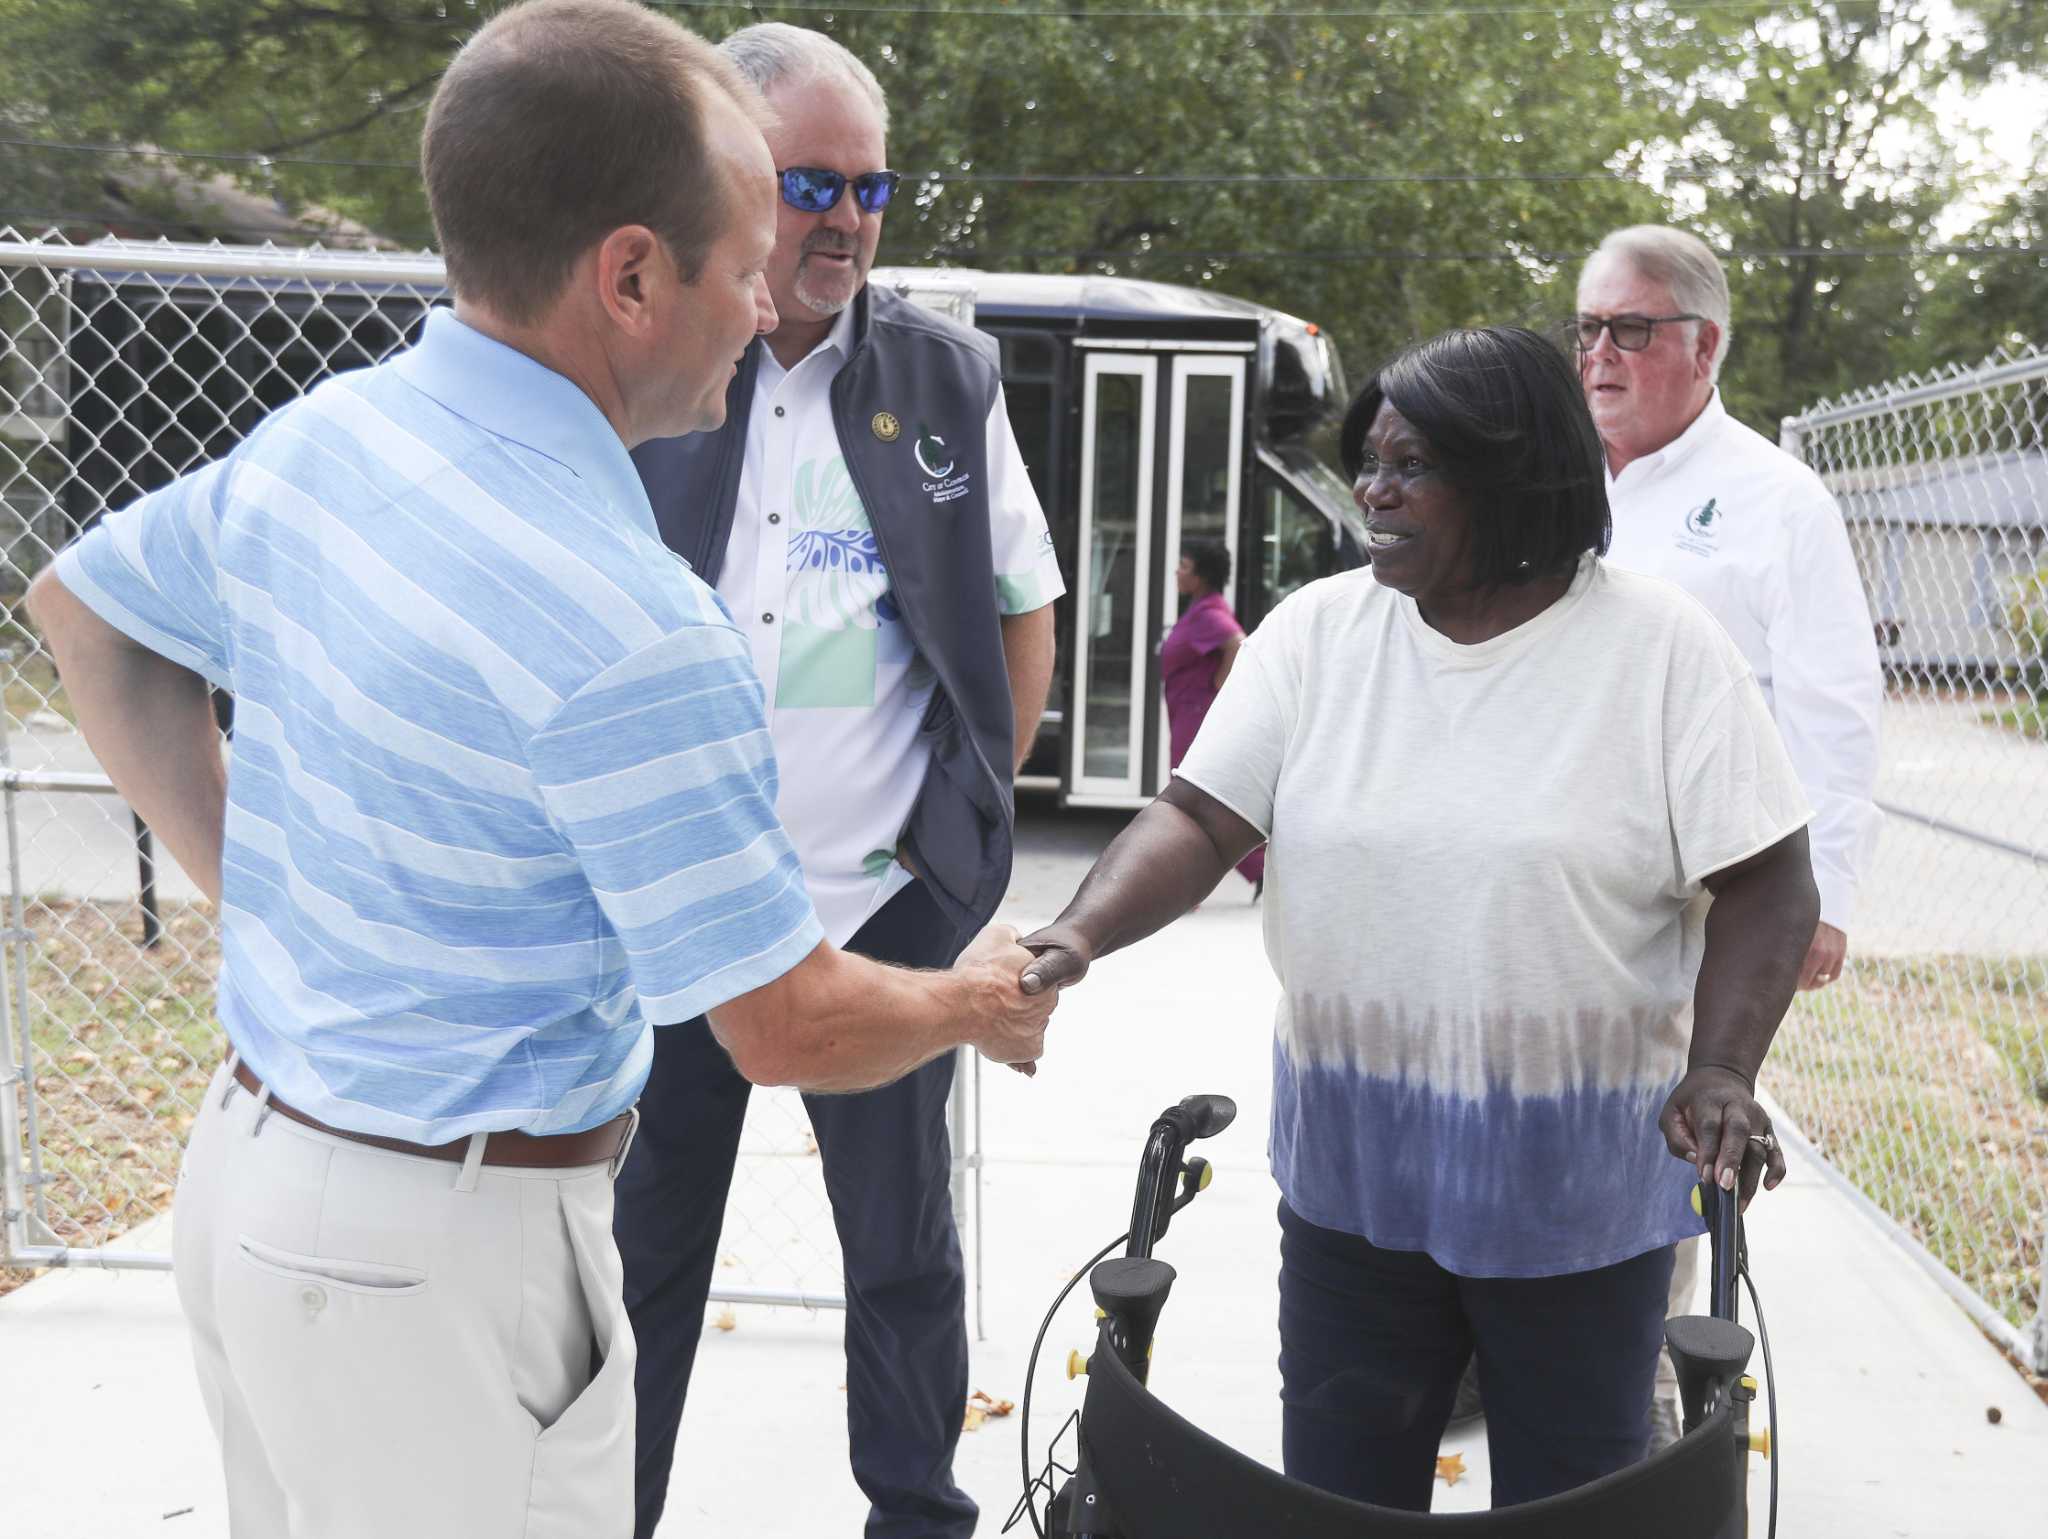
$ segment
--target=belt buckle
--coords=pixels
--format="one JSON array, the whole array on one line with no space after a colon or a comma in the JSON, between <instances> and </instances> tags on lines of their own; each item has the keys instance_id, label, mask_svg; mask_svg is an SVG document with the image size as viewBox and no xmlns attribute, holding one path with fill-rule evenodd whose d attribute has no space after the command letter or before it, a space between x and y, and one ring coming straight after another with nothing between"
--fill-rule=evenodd
<instances>
[{"instance_id":1,"label":"belt buckle","mask_svg":"<svg viewBox=\"0 0 2048 1539\"><path fill-rule=\"evenodd\" d=\"M633 1145L640 1123L641 1114L636 1104L626 1112L627 1124L618 1146L609 1164L608 1177L615 1181Z\"/></svg>"}]
</instances>

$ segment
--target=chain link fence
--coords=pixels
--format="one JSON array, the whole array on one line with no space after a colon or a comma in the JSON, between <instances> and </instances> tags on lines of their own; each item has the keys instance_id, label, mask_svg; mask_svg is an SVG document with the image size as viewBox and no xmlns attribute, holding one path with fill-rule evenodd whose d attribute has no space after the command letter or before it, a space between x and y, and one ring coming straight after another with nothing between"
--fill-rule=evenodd
<instances>
[{"instance_id":1,"label":"chain link fence","mask_svg":"<svg viewBox=\"0 0 2048 1539\"><path fill-rule=\"evenodd\" d=\"M0 1029L0 1289L47 1265L169 1266L160 1241L121 1246L119 1237L170 1209L182 1145L225 1044L212 1015L218 946L208 907L116 799L75 727L60 679L20 605L25 586L61 547L104 514L230 450L273 410L334 373L377 362L405 345L444 292L442 263L432 256L107 241L85 246L0 229L0 597L6 604L0 758L9 885L0 952L6 973ZM713 1300L842 1306L840 1253L807 1116L795 1091L756 1091L751 1102L713 1286ZM957 1211L979 1158L964 1136L979 1070L963 1064L954 1103Z\"/></svg>"},{"instance_id":2,"label":"chain link fence","mask_svg":"<svg viewBox=\"0 0 2048 1539\"><path fill-rule=\"evenodd\" d=\"M1995 1339L2036 1372L2048 1366L2048 896L2048 355L2035 349L1858 392L1784 421L1782 443L1818 471L1839 500L1866 589L1887 675L1878 800L1887 818L1873 867L1861 886L1848 966L1834 986L1800 997L1772 1052L1769 1085L1791 1118Z\"/></svg>"}]
</instances>

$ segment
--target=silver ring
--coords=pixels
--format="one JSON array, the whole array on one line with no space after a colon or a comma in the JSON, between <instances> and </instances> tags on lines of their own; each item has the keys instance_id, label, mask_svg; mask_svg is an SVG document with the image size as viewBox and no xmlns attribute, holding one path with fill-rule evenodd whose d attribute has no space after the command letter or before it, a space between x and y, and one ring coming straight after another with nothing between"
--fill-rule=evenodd
<instances>
[{"instance_id":1,"label":"silver ring","mask_svg":"<svg viewBox=\"0 0 2048 1539\"><path fill-rule=\"evenodd\" d=\"M1753 1134L1748 1136L1748 1141L1758 1145L1767 1153L1775 1149L1777 1144L1774 1134L1767 1132L1760 1134Z\"/></svg>"}]
</instances>

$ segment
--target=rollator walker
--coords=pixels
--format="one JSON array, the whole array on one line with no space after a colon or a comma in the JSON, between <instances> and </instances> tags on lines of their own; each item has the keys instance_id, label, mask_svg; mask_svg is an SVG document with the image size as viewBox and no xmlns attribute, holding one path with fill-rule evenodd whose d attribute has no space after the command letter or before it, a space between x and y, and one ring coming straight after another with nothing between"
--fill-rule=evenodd
<instances>
[{"instance_id":1,"label":"rollator walker","mask_svg":"<svg viewBox=\"0 0 2048 1539\"><path fill-rule=\"evenodd\" d=\"M1154 1332L1176 1277L1174 1268L1151 1254L1174 1216L1207 1187L1213 1168L1186 1146L1224 1131L1236 1116L1235 1103L1223 1096L1198 1094L1163 1112L1150 1127L1140 1164L1130 1231L1102 1249L1084 1270L1098 1309L1093 1353L1069 1355L1068 1376L1088 1375L1084 1403L1055 1437L1043 1468L1034 1473L1030 1448L1031 1379L1048 1327L1079 1275L1057 1296L1033 1345L1022 1407L1024 1493L1003 1531L1027 1518L1038 1539L1656 1539L1744 1539L1748 1532L1747 1456L1770 1453L1770 1430L1750 1428L1758 1381L1747 1371L1756 1339L1738 1320L1735 1284L1740 1276L1757 1308L1736 1195L1701 1182L1693 1202L1708 1222L1712 1259L1709 1315L1672 1317L1665 1328L1680 1387L1683 1435L1636 1465L1562 1494L1489 1512L1434 1515L1368 1505L1295 1481L1213 1438L1151 1394L1147 1383ZM1068 1430L1075 1432L1071 1468L1057 1461ZM1777 1471L1772 1465L1769 1531L1775 1536ZM1762 1341L1767 1383L1771 1381L1768 1333ZM1776 1423L1775 1384L1771 1384L1771 1423ZM1102 1259L1120 1244L1124 1255Z\"/></svg>"}]
</instances>

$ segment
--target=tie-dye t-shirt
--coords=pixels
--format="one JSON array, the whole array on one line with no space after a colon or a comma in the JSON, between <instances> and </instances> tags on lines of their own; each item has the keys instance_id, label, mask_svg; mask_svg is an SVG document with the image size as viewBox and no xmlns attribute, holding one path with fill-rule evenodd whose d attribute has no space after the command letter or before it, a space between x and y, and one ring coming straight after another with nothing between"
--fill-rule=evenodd
<instances>
[{"instance_id":1,"label":"tie-dye t-shirt","mask_svg":"<svg viewBox=\"0 0 2048 1539\"><path fill-rule=\"evenodd\" d=\"M1788 836L1811 816L1748 665L1708 612L1669 583L1610 569L1588 556L1565 597L1526 624L1480 645L1458 645L1426 625L1413 602L1359 570L1309 585L1284 603L1251 636L1179 774L1271 836L1263 933L1283 991L1276 1018L1271 1164L1288 1203L1308 1221L1430 1256L1463 1276L1540 1276L1600 1268L1700 1231L1689 1205L1692 1167L1668 1153L1654 1119L1683 1070L1705 925L1702 878Z\"/></svg>"}]
</instances>

